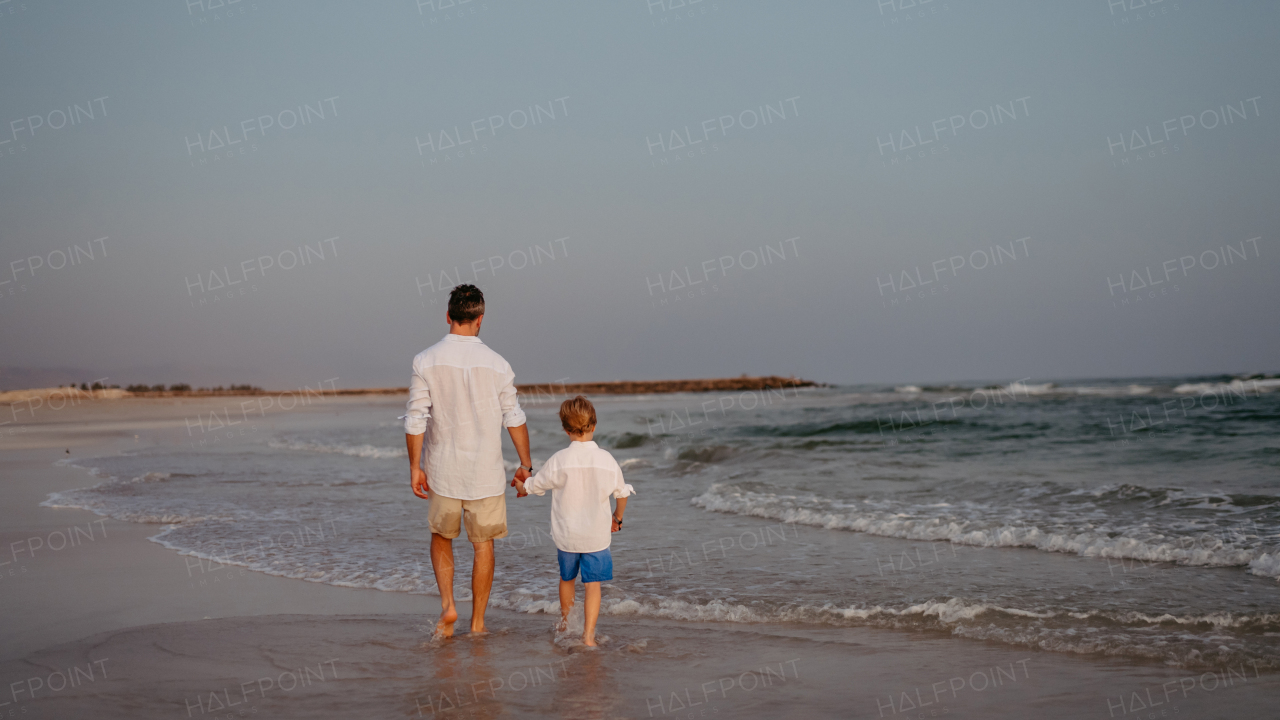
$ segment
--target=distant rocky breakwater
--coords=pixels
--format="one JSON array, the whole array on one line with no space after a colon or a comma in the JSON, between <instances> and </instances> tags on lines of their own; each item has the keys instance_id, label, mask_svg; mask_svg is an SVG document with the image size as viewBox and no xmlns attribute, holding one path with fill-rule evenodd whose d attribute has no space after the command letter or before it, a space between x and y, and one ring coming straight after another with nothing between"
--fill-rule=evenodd
<instances>
[{"instance_id":1,"label":"distant rocky breakwater","mask_svg":"<svg viewBox=\"0 0 1280 720\"><path fill-rule=\"evenodd\" d=\"M754 391L822 387L820 383L793 377L771 376L743 376L735 378L571 383L541 383L516 385L520 395L534 399L559 396L590 395L617 395ZM259 387L246 385L227 388L201 389L184 389L176 385L162 390L159 386L144 390L121 389L117 387L82 390L73 386L9 391L0 393L0 405L39 399L48 400L66 397L78 400L109 400L131 398L252 396L279 394ZM408 387L397 388L317 389L316 395L352 396L371 395L407 395Z\"/></svg>"}]
</instances>

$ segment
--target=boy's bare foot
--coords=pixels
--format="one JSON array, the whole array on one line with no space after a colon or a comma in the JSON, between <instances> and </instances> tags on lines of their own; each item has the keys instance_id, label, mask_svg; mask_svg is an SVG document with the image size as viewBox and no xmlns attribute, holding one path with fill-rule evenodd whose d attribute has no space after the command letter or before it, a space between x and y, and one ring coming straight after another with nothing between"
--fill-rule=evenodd
<instances>
[{"instance_id":1,"label":"boy's bare foot","mask_svg":"<svg viewBox=\"0 0 1280 720\"><path fill-rule=\"evenodd\" d=\"M595 640L594 635L588 637L584 635L583 640L583 644L588 647L597 647L598 645Z\"/></svg>"},{"instance_id":2,"label":"boy's bare foot","mask_svg":"<svg viewBox=\"0 0 1280 720\"><path fill-rule=\"evenodd\" d=\"M561 617L559 622L556 627L556 632L563 633L567 631L568 627L568 615L564 613Z\"/></svg>"},{"instance_id":3,"label":"boy's bare foot","mask_svg":"<svg viewBox=\"0 0 1280 720\"><path fill-rule=\"evenodd\" d=\"M458 617L456 609L451 607L442 609L442 613L436 627L435 636L443 638L452 637L454 630L454 624Z\"/></svg>"}]
</instances>

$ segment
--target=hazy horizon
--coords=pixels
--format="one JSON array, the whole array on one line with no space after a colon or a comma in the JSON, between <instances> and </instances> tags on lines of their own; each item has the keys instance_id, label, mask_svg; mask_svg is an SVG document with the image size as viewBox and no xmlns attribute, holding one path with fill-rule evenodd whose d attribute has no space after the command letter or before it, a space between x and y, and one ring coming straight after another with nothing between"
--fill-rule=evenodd
<instances>
[{"instance_id":1,"label":"hazy horizon","mask_svg":"<svg viewBox=\"0 0 1280 720\"><path fill-rule=\"evenodd\" d=\"M790 375L832 384L898 384L1187 376L1277 371L1276 200L1277 4L1101 1L1050 6L964 0L824 2L789 8L727 0L637 0L607 5L421 0L355 8L332 2L25 3L0 6L7 74L0 106L0 185L6 222L0 232L0 383L79 372L58 382L242 384L283 390L336 377L337 387L404 387L413 355L443 336L448 285L474 281L489 304L481 337L512 364L519 383Z\"/></svg>"}]
</instances>

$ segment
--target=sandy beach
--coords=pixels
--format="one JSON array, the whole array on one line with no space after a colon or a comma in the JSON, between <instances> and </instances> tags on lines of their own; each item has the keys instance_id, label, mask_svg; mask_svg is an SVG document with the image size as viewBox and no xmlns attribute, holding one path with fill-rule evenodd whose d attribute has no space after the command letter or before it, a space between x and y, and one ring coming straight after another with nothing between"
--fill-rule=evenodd
<instances>
[{"instance_id":1,"label":"sandy beach","mask_svg":"<svg viewBox=\"0 0 1280 720\"><path fill-rule=\"evenodd\" d=\"M1 629L5 717L390 717L959 717L1044 717L1269 717L1280 685L1274 674L1251 667L1192 670L1123 658L1052 653L930 633L792 623L726 624L611 615L602 618L603 648L594 652L553 642L550 614L490 610L490 635L433 642L430 629L439 605L430 595L341 587L211 564L147 541L161 526L122 522L79 510L38 507L49 493L94 485L101 480L65 462L68 458L124 452L148 444L181 444L189 434L186 418L222 407L212 399L103 400L37 416L36 422L7 427L0 441L7 499L0 513L7 609ZM393 400L325 398L298 410L262 417L260 430L313 416L359 413L373 417L396 409ZM661 511L650 508L636 523Z\"/></svg>"}]
</instances>

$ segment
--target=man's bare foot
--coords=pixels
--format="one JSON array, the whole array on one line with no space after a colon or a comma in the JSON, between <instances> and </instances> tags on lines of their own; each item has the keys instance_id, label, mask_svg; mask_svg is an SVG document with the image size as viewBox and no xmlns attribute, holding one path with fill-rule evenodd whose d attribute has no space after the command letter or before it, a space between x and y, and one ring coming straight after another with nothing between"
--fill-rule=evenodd
<instances>
[{"instance_id":1,"label":"man's bare foot","mask_svg":"<svg viewBox=\"0 0 1280 720\"><path fill-rule=\"evenodd\" d=\"M568 628L568 614L562 615L558 624L556 627L556 632L561 633L566 632Z\"/></svg>"},{"instance_id":2,"label":"man's bare foot","mask_svg":"<svg viewBox=\"0 0 1280 720\"><path fill-rule=\"evenodd\" d=\"M474 635L483 634L487 634L487 630L483 620L481 618L478 622L473 618L470 628L470 633Z\"/></svg>"},{"instance_id":3,"label":"man's bare foot","mask_svg":"<svg viewBox=\"0 0 1280 720\"><path fill-rule=\"evenodd\" d=\"M454 630L454 624L458 617L456 609L450 607L442 610L442 613L436 627L435 636L443 638L452 637Z\"/></svg>"}]
</instances>

